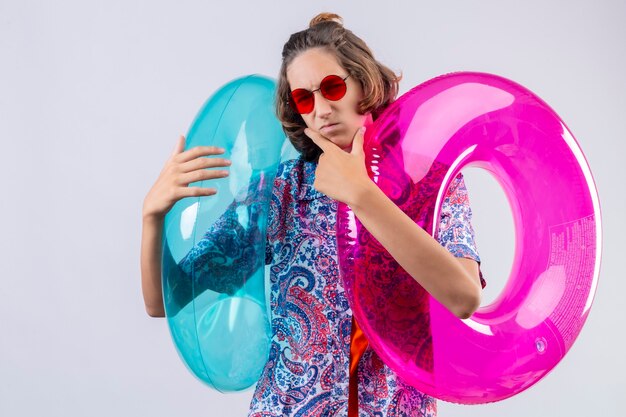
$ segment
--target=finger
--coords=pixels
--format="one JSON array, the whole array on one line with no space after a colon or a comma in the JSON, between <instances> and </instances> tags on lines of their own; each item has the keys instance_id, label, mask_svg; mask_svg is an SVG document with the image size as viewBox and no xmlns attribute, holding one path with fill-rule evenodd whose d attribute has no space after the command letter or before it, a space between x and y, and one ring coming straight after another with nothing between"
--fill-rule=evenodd
<instances>
[{"instance_id":1,"label":"finger","mask_svg":"<svg viewBox=\"0 0 626 417\"><path fill-rule=\"evenodd\" d=\"M225 170L211 170L201 169L197 170L183 174L179 177L180 185L186 186L192 183L207 180L209 180L227 177L229 174L229 172Z\"/></svg>"},{"instance_id":2,"label":"finger","mask_svg":"<svg viewBox=\"0 0 626 417\"><path fill-rule=\"evenodd\" d=\"M359 128L356 133L353 139L352 146L351 154L356 155L361 155L364 153L363 148L364 138L364 134L366 129L363 125L363 127Z\"/></svg>"},{"instance_id":3,"label":"finger","mask_svg":"<svg viewBox=\"0 0 626 417\"><path fill-rule=\"evenodd\" d=\"M304 132L317 146L321 148L324 153L332 149L333 146L337 147L329 140L321 135L320 133L309 128L306 128Z\"/></svg>"},{"instance_id":4,"label":"finger","mask_svg":"<svg viewBox=\"0 0 626 417\"><path fill-rule=\"evenodd\" d=\"M184 135L180 135L178 139L171 155L172 157L180 153L184 150L185 143L185 139Z\"/></svg>"},{"instance_id":5,"label":"finger","mask_svg":"<svg viewBox=\"0 0 626 417\"><path fill-rule=\"evenodd\" d=\"M232 165L232 161L224 158L208 157L199 157L180 164L180 172L184 173L193 171L199 169L207 168L224 167L228 167Z\"/></svg>"},{"instance_id":6,"label":"finger","mask_svg":"<svg viewBox=\"0 0 626 417\"><path fill-rule=\"evenodd\" d=\"M187 197L191 197L210 196L214 195L218 192L216 188L192 187L185 187L180 189L177 197L180 199Z\"/></svg>"},{"instance_id":7,"label":"finger","mask_svg":"<svg viewBox=\"0 0 626 417\"><path fill-rule=\"evenodd\" d=\"M178 157L178 162L186 162L201 156L213 155L217 155L225 153L225 149L217 146L196 146L182 153Z\"/></svg>"}]
</instances>

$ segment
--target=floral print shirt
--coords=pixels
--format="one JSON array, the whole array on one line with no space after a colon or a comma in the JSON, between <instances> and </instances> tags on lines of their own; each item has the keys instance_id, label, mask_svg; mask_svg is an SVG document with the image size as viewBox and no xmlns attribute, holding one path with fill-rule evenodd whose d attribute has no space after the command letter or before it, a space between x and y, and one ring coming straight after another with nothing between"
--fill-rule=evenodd
<instances>
[{"instance_id":1,"label":"floral print shirt","mask_svg":"<svg viewBox=\"0 0 626 417\"><path fill-rule=\"evenodd\" d=\"M249 417L289 416L300 417L329 416L346 417L348 412L349 372L352 313L340 278L335 230L337 202L314 189L316 163L300 158L284 162L279 167L272 191L268 223L265 261L270 267L270 295L272 340L269 359L257 384L251 403ZM359 416L405 416L428 417L436 415L436 400L404 382L368 347L358 363L358 388ZM462 174L459 173L450 186L443 202L438 241L456 257L465 257L480 261L475 245L468 197Z\"/></svg>"}]
</instances>

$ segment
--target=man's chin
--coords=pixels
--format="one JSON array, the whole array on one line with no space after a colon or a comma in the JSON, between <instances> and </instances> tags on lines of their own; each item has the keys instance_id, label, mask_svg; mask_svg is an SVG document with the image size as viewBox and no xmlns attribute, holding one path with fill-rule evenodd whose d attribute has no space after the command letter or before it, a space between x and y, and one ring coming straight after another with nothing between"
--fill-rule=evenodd
<instances>
[{"instance_id":1,"label":"man's chin","mask_svg":"<svg viewBox=\"0 0 626 417\"><path fill-rule=\"evenodd\" d=\"M339 136L334 136L332 135L326 136L322 134L322 136L323 136L341 149L347 152L350 152L352 148L352 141L349 145L345 146L341 146L339 143L343 141L341 137Z\"/></svg>"}]
</instances>

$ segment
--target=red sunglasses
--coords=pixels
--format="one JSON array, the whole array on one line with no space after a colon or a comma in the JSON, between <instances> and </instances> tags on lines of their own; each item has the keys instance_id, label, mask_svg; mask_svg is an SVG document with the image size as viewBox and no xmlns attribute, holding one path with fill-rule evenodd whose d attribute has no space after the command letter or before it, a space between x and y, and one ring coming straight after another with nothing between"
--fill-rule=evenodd
<instances>
[{"instance_id":1,"label":"red sunglasses","mask_svg":"<svg viewBox=\"0 0 626 417\"><path fill-rule=\"evenodd\" d=\"M328 75L322 80L318 89L311 91L301 88L291 91L291 98L288 102L293 110L300 114L306 114L313 111L315 102L314 93L319 90L321 92L322 96L329 100L334 101L340 100L345 95L347 88L345 81L350 75L349 73L345 78L335 75Z\"/></svg>"}]
</instances>

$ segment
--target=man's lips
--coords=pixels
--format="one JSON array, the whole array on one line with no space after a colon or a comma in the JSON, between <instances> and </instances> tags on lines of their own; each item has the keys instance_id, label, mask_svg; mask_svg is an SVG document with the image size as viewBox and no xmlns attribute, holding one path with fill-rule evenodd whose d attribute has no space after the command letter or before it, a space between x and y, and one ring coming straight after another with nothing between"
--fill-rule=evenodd
<instances>
[{"instance_id":1,"label":"man's lips","mask_svg":"<svg viewBox=\"0 0 626 417\"><path fill-rule=\"evenodd\" d=\"M333 132L333 131L338 129L339 125L339 123L331 123L333 124L328 124L323 126L320 130L320 133L325 134Z\"/></svg>"}]
</instances>

